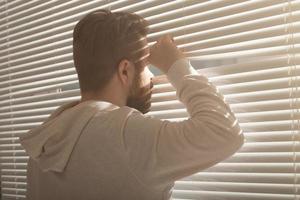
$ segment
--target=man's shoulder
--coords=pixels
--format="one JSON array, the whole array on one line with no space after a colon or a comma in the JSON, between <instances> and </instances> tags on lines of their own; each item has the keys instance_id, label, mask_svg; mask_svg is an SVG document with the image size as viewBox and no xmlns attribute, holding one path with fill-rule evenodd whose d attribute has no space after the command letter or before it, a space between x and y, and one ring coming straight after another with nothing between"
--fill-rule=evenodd
<instances>
[{"instance_id":1,"label":"man's shoulder","mask_svg":"<svg viewBox=\"0 0 300 200\"><path fill-rule=\"evenodd\" d=\"M121 106L123 107L118 107L111 110L100 110L100 109L96 112L94 116L94 120L100 119L98 120L103 120L103 118L107 118L108 117L116 120L119 119L127 119L130 115L135 114L139 114L143 115L142 113L134 108L133 108L126 106Z\"/></svg>"}]
</instances>

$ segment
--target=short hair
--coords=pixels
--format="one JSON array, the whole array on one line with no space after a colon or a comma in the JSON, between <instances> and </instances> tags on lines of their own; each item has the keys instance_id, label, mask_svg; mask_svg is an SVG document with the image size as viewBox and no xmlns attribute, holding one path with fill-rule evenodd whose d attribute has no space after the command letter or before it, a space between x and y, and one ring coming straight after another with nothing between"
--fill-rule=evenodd
<instances>
[{"instance_id":1,"label":"short hair","mask_svg":"<svg viewBox=\"0 0 300 200\"><path fill-rule=\"evenodd\" d=\"M137 50L143 48L141 44L141 38L146 38L148 31L149 33L148 22L143 18L136 14L122 11L118 12L114 12L104 9L98 9L87 14L75 25L73 33L73 57L74 63L78 76L81 92L96 91L102 90L116 72L118 68L119 63L124 59L135 62L145 55L141 51Z\"/></svg>"}]
</instances>

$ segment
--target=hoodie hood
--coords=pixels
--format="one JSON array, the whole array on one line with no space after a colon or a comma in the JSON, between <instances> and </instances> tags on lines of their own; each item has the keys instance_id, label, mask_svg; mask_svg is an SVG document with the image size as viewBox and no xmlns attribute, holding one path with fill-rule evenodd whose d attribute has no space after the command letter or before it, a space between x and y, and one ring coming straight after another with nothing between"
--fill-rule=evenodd
<instances>
[{"instance_id":1,"label":"hoodie hood","mask_svg":"<svg viewBox=\"0 0 300 200\"><path fill-rule=\"evenodd\" d=\"M23 147L29 156L38 163L39 166L42 171L48 171L63 172L71 155L73 149L78 139L86 126L96 113L100 111L107 111L119 108L118 106L105 101L100 101L92 100L81 102L77 100L65 104L59 107L51 114L47 120L24 135L20 137L20 142Z\"/></svg>"}]
</instances>

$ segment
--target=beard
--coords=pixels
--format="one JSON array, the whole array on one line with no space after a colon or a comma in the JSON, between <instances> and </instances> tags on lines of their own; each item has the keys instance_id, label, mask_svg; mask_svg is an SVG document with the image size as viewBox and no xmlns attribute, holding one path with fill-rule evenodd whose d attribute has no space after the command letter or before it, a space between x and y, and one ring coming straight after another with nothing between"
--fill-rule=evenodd
<instances>
[{"instance_id":1,"label":"beard","mask_svg":"<svg viewBox=\"0 0 300 200\"><path fill-rule=\"evenodd\" d=\"M127 104L126 106L137 109L139 111L144 114L148 113L150 111L151 105L151 99L153 84L151 79L150 84L143 87L141 81L141 75L137 73L136 73L133 81L133 85L130 90L129 95L127 99Z\"/></svg>"}]
</instances>

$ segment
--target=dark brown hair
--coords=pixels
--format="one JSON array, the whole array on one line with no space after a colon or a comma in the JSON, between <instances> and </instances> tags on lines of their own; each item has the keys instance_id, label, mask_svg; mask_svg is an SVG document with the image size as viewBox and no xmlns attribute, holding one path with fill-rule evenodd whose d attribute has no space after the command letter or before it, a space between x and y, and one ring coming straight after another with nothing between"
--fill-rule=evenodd
<instances>
[{"instance_id":1,"label":"dark brown hair","mask_svg":"<svg viewBox=\"0 0 300 200\"><path fill-rule=\"evenodd\" d=\"M96 91L100 91L112 77L116 71L121 60L125 59L134 62L143 56L142 51L137 50L143 48L139 40L147 35L148 31L148 22L137 14L125 12L114 12L104 9L100 9L92 12L83 17L76 25L73 32L73 55L74 63L78 76L81 92Z\"/></svg>"}]
</instances>

